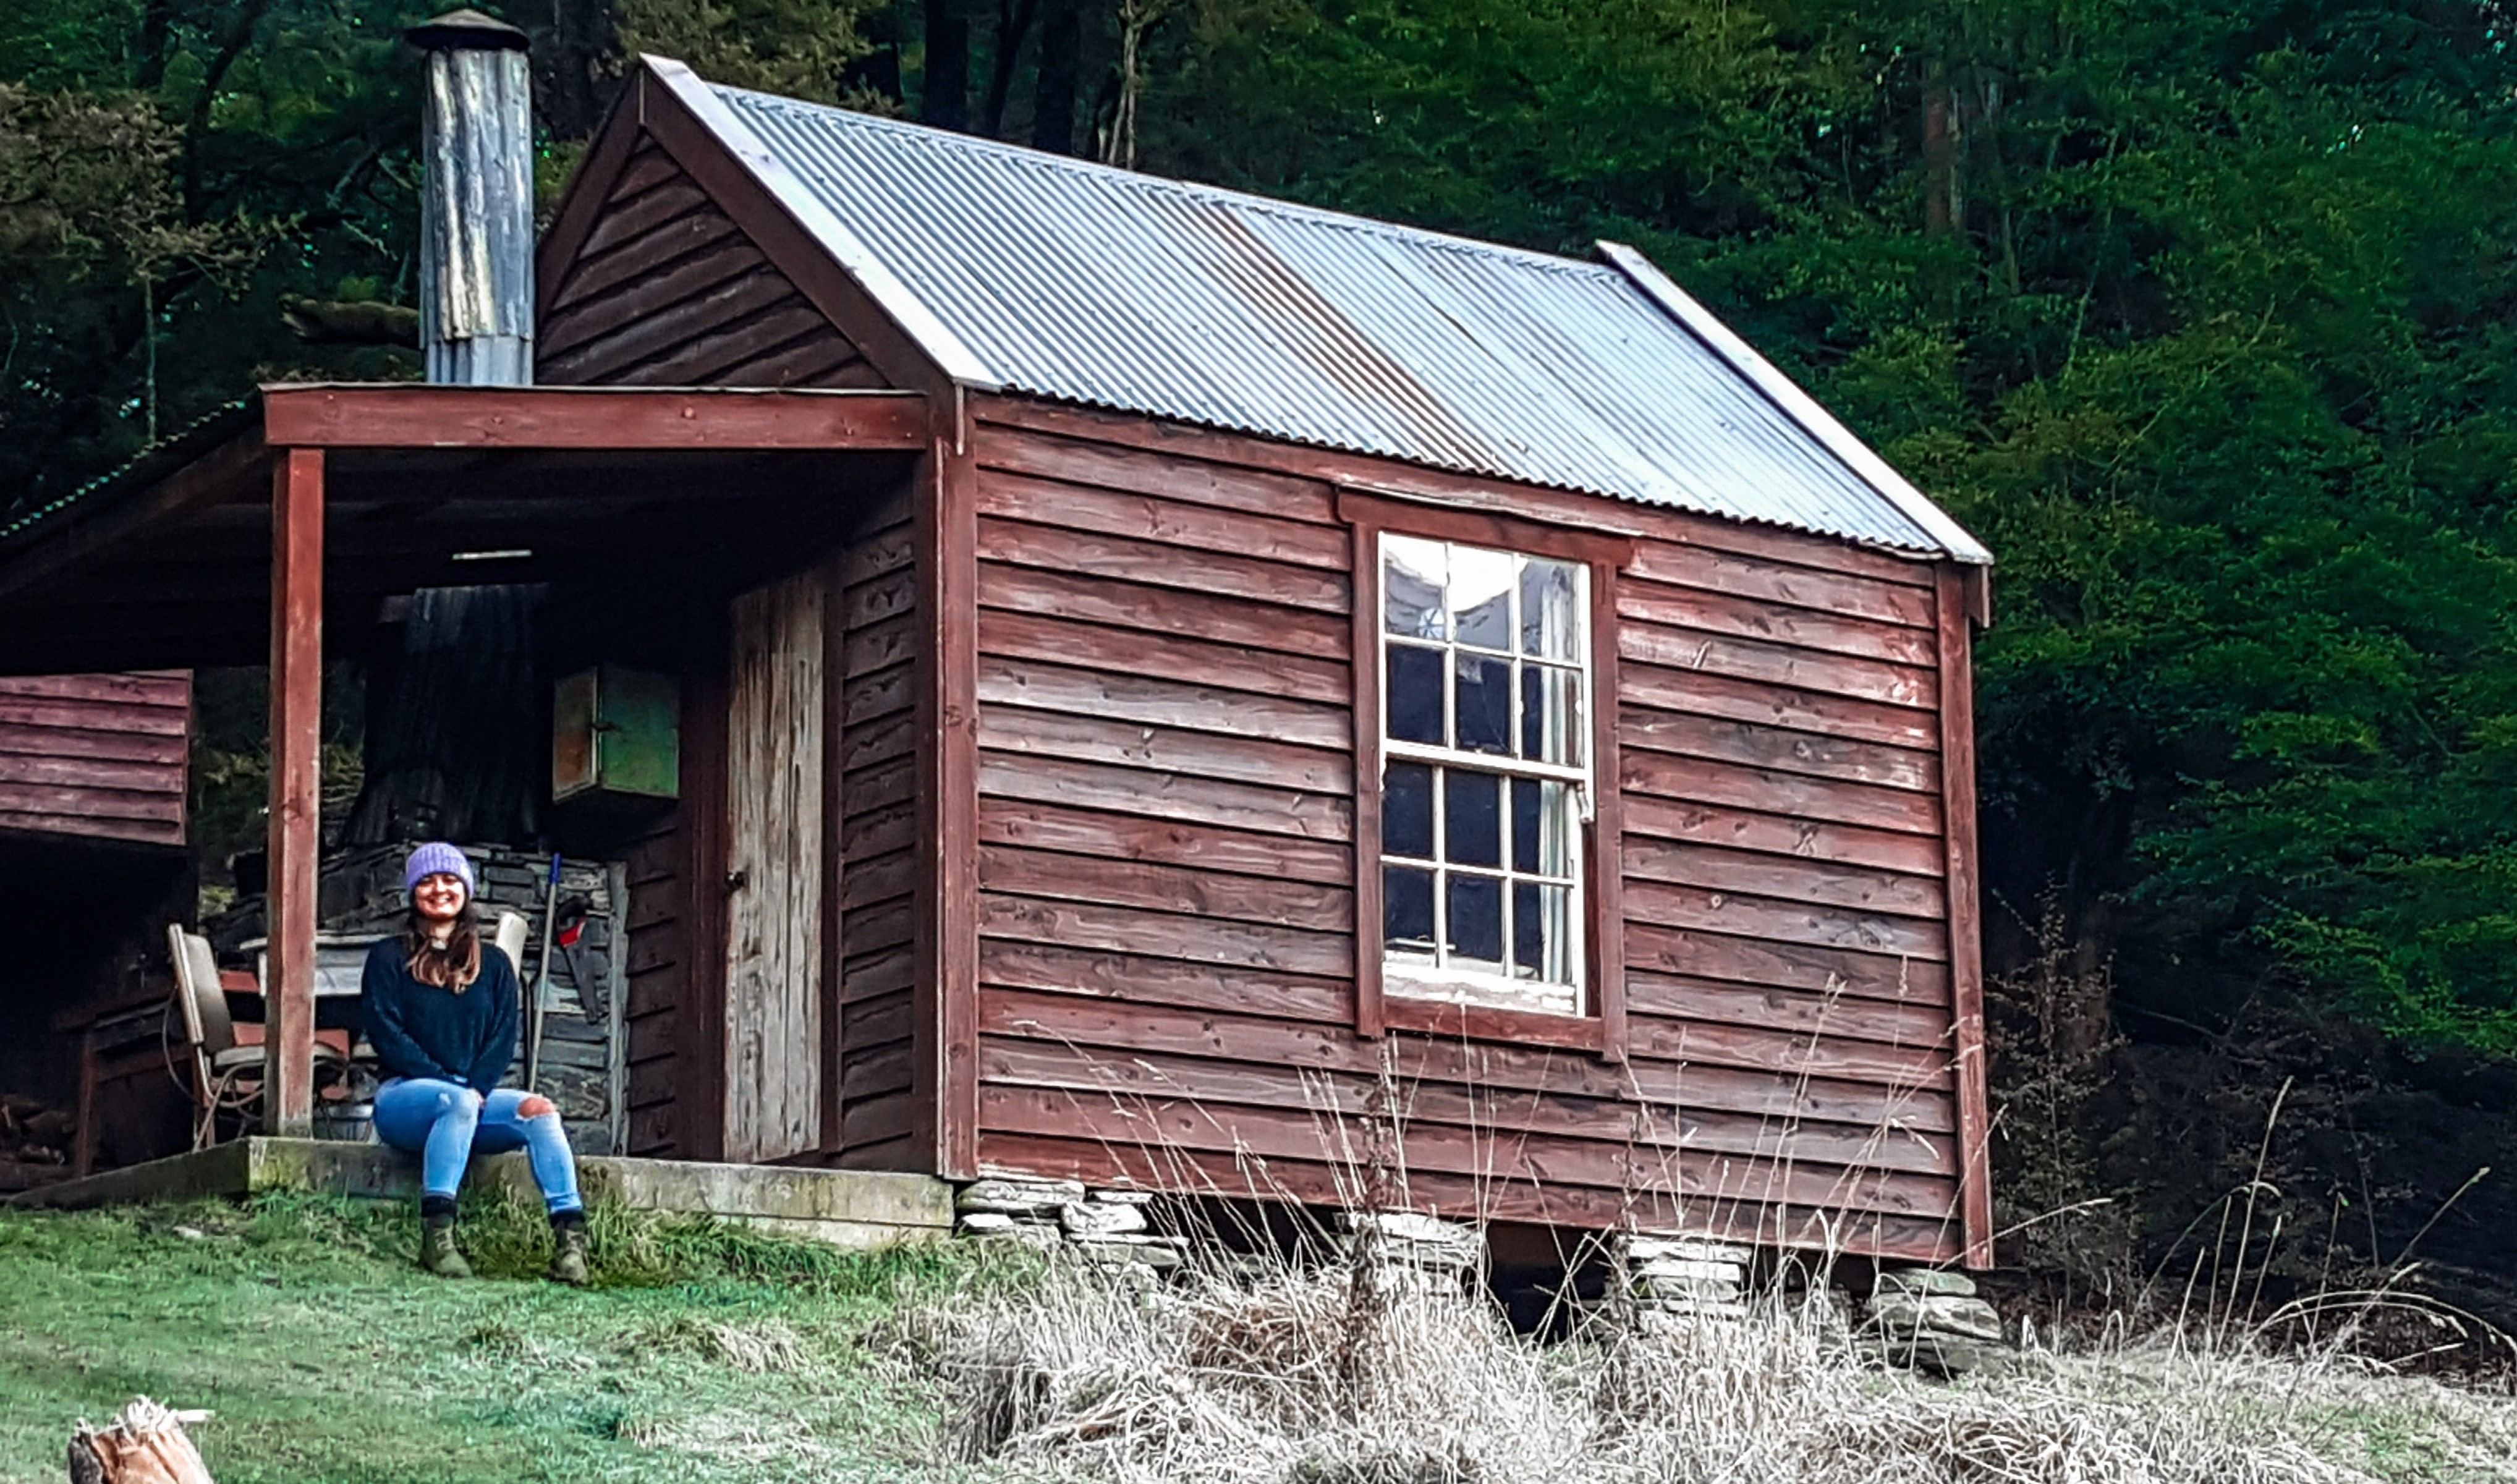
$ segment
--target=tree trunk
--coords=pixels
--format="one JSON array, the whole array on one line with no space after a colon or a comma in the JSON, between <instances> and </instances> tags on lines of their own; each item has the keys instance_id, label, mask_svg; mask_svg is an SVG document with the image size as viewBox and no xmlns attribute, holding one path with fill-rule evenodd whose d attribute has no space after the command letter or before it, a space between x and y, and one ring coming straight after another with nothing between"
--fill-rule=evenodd
<instances>
[{"instance_id":1,"label":"tree trunk","mask_svg":"<svg viewBox=\"0 0 2517 1484\"><path fill-rule=\"evenodd\" d=\"M1001 0L990 79L983 110L982 132L992 138L1002 138L1003 118L1011 94L1014 75L1018 69L1022 46L1029 33L1038 7L1037 0Z\"/></svg>"},{"instance_id":2,"label":"tree trunk","mask_svg":"<svg viewBox=\"0 0 2517 1484\"><path fill-rule=\"evenodd\" d=\"M1946 236L1953 228L1952 211L1956 162L1948 101L1948 92L1941 65L1936 61L1925 67L1922 135L1925 175L1924 224L1927 236Z\"/></svg>"},{"instance_id":3,"label":"tree trunk","mask_svg":"<svg viewBox=\"0 0 2517 1484\"><path fill-rule=\"evenodd\" d=\"M143 1397L124 1405L113 1422L102 1430L82 1424L73 1434L67 1449L67 1471L71 1484L215 1484L199 1455L184 1430L183 1420L203 1420L206 1413L176 1413Z\"/></svg>"},{"instance_id":4,"label":"tree trunk","mask_svg":"<svg viewBox=\"0 0 2517 1484\"><path fill-rule=\"evenodd\" d=\"M1075 153L1075 110L1077 98L1081 28L1076 0L1044 0L1033 135L1034 148L1062 154Z\"/></svg>"},{"instance_id":5,"label":"tree trunk","mask_svg":"<svg viewBox=\"0 0 2517 1484\"><path fill-rule=\"evenodd\" d=\"M544 710L535 678L533 613L538 591L527 586L426 589L412 596L399 644L378 655L370 668L363 784L341 842L357 846L439 837L465 843L525 845L540 831Z\"/></svg>"},{"instance_id":6,"label":"tree trunk","mask_svg":"<svg viewBox=\"0 0 2517 1484\"><path fill-rule=\"evenodd\" d=\"M541 105L544 122L556 139L588 140L600 125L618 78L619 42L613 0L552 0L552 23L547 43L537 53L544 76Z\"/></svg>"},{"instance_id":7,"label":"tree trunk","mask_svg":"<svg viewBox=\"0 0 2517 1484\"><path fill-rule=\"evenodd\" d=\"M970 26L962 0L925 0L925 59L921 105L921 121L936 127L960 131L966 130L970 52Z\"/></svg>"}]
</instances>

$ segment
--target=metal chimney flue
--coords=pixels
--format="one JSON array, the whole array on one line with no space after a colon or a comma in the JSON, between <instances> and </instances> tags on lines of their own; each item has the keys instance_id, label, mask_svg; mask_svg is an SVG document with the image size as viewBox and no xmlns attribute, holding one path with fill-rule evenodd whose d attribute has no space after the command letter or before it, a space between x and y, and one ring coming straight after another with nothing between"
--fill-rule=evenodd
<instances>
[{"instance_id":1,"label":"metal chimney flue","mask_svg":"<svg viewBox=\"0 0 2517 1484\"><path fill-rule=\"evenodd\" d=\"M465 8L408 29L406 39L426 53L420 312L426 377L431 384L530 385L533 380L534 245L531 84L525 32L477 11Z\"/></svg>"}]
</instances>

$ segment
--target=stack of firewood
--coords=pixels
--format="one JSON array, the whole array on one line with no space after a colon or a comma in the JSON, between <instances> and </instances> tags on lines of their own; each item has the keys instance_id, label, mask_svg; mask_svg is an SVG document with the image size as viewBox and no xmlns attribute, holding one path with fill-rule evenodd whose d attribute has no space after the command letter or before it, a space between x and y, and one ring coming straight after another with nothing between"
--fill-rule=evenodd
<instances>
[{"instance_id":1,"label":"stack of firewood","mask_svg":"<svg viewBox=\"0 0 2517 1484\"><path fill-rule=\"evenodd\" d=\"M74 1122L70 1113L15 1093L0 1095L0 1197L64 1176L67 1171L67 1152L74 1134Z\"/></svg>"}]
</instances>

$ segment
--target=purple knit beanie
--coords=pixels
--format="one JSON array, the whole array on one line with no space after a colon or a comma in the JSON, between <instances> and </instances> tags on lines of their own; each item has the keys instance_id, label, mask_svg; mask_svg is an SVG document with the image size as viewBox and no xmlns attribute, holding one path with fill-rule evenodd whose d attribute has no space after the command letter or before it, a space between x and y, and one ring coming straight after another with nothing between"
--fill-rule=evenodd
<instances>
[{"instance_id":1,"label":"purple knit beanie","mask_svg":"<svg viewBox=\"0 0 2517 1484\"><path fill-rule=\"evenodd\" d=\"M473 868L464 853L454 845L443 842L430 842L414 847L407 860L405 875L405 889L406 893L428 875L440 873L451 874L461 880L467 903L477 897L477 885Z\"/></svg>"}]
</instances>

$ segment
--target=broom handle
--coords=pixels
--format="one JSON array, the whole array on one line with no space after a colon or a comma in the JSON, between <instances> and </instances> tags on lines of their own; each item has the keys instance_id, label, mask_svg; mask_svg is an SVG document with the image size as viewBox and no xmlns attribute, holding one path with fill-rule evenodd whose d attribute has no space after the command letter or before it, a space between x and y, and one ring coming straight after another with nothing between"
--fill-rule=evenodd
<instances>
[{"instance_id":1,"label":"broom handle","mask_svg":"<svg viewBox=\"0 0 2517 1484\"><path fill-rule=\"evenodd\" d=\"M536 1090L543 1023L543 1002L549 977L562 857L555 852L551 859L545 892L545 913L540 942L541 950L537 973L527 1007L528 1036L524 1079L526 1091Z\"/></svg>"}]
</instances>

